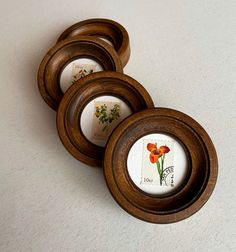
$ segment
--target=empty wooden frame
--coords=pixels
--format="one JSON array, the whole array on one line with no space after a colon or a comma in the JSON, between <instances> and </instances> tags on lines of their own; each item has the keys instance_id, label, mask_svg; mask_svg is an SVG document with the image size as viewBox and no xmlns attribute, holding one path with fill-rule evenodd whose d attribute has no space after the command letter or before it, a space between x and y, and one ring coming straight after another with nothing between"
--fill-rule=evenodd
<instances>
[{"instance_id":1,"label":"empty wooden frame","mask_svg":"<svg viewBox=\"0 0 236 252\"><path fill-rule=\"evenodd\" d=\"M129 38L128 34L126 30L123 26L116 22L112 20L106 19L89 19L77 23L66 29L58 38L58 42L70 37L74 37L80 35L86 35L93 36L104 39L110 42L113 46L117 52L121 60L123 67L126 65L130 57L130 51Z\"/></svg>"},{"instance_id":2,"label":"empty wooden frame","mask_svg":"<svg viewBox=\"0 0 236 252\"><path fill-rule=\"evenodd\" d=\"M157 108L153 109L148 109L137 113L124 120L115 130L111 136L107 144L104 159L104 173L107 185L115 200L119 203L121 207L132 215L145 221L156 223L169 223L179 221L190 216L201 208L210 196L214 188L217 177L217 156L212 142L206 132L198 123L188 116L175 110L163 108ZM129 153L133 145L140 139L150 134L164 134L171 137L180 143L186 154L187 159L188 169L183 182L175 191L164 194L150 194L140 189L131 178L127 165ZM174 150L169 148L169 144L162 141L162 146L158 145L158 139L153 139L153 142L149 140L145 143L143 151L135 153L136 157L146 155L147 160L150 161L150 166L144 167L144 169L154 169L157 175L161 168L160 162L164 160L161 156L165 153L166 157ZM161 183L164 183L167 177L162 174L162 180L159 185L163 186ZM170 166L165 172L173 171L174 166ZM138 162L136 168L138 169Z\"/></svg>"}]
</instances>

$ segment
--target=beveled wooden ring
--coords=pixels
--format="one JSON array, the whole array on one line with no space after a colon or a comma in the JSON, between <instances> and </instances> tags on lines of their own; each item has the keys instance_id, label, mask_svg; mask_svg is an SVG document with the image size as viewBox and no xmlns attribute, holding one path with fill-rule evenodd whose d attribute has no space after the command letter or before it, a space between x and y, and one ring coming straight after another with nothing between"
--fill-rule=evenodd
<instances>
[{"instance_id":1,"label":"beveled wooden ring","mask_svg":"<svg viewBox=\"0 0 236 252\"><path fill-rule=\"evenodd\" d=\"M114 49L106 43L94 37L85 36L81 36L78 38L72 38L66 39L57 44L50 49L43 59L40 65L38 73L38 85L41 95L45 101L49 106L55 110L57 110L59 104L63 96L63 93L60 86L60 76L66 65L75 60L81 58L88 58L92 59L96 61L103 67L104 71L114 71L123 72L123 68L119 57Z\"/></svg>"},{"instance_id":2,"label":"beveled wooden ring","mask_svg":"<svg viewBox=\"0 0 236 252\"><path fill-rule=\"evenodd\" d=\"M88 103L99 96L112 96L117 97L124 101L130 108L133 113L140 111L147 108L153 108L154 106L152 99L148 93L142 85L132 78L121 73L105 71L91 74L79 80L66 91L57 111L57 127L60 138L66 149L78 160L92 166L101 166L103 158L104 150L105 148L94 144L85 137L81 129L80 123L83 110Z\"/></svg>"},{"instance_id":3,"label":"beveled wooden ring","mask_svg":"<svg viewBox=\"0 0 236 252\"><path fill-rule=\"evenodd\" d=\"M107 185L111 193L114 198L122 208L135 217L148 222L157 223L170 223L182 220L192 215L203 206L210 196L214 188L217 178L217 155L213 144L210 138L206 132L195 120L183 113L175 110L164 108L156 108L144 110L133 115L124 120L113 132L107 144L104 159L104 174ZM129 151L132 146L139 138L152 133L159 133L168 135L176 139L184 148L188 160L189 168L189 174L187 179L181 189L163 197L146 193L137 187L130 178L127 168L127 158Z\"/></svg>"},{"instance_id":4,"label":"beveled wooden ring","mask_svg":"<svg viewBox=\"0 0 236 252\"><path fill-rule=\"evenodd\" d=\"M120 58L123 66L124 67L127 63L130 57L130 52L129 37L128 33L124 27L118 23L112 20L106 19L89 19L77 23L71 26L64 31L59 37L57 41L59 42L65 39L65 38L72 37L80 35L86 35L99 37L104 38L108 40L112 43Z\"/></svg>"}]
</instances>

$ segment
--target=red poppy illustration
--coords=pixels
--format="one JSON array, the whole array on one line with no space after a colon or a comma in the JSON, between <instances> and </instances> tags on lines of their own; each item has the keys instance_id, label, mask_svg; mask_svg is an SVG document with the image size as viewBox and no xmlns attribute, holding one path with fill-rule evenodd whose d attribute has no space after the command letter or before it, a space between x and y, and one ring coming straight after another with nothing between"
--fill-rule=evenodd
<instances>
[{"instance_id":1,"label":"red poppy illustration","mask_svg":"<svg viewBox=\"0 0 236 252\"><path fill-rule=\"evenodd\" d=\"M158 172L160 177L160 185L162 185L162 181L163 175L164 166L165 154L167 154L170 150L168 146L160 146L158 149L157 144L149 143L147 145L147 150L150 151L150 157L149 155L150 161L152 164L156 163Z\"/></svg>"}]
</instances>

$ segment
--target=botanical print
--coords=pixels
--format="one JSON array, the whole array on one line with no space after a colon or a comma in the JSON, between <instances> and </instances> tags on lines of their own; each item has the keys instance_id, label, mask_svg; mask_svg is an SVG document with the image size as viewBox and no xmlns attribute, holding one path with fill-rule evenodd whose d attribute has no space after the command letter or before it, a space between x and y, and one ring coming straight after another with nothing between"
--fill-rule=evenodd
<instances>
[{"instance_id":1,"label":"botanical print","mask_svg":"<svg viewBox=\"0 0 236 252\"><path fill-rule=\"evenodd\" d=\"M98 139L103 140L105 141L108 137L113 129L116 127L120 120L121 116L121 106L120 102L116 102L106 101L103 102L99 101L95 101L94 104L93 124L92 127L92 138L97 140Z\"/></svg>"},{"instance_id":2,"label":"botanical print","mask_svg":"<svg viewBox=\"0 0 236 252\"><path fill-rule=\"evenodd\" d=\"M113 121L118 119L120 116L120 105L118 104L114 104L114 106L110 109L110 113L108 114L107 106L108 105L104 104L100 106L98 104L96 107L95 116L98 118L99 122L99 124L103 124L104 125L102 129L102 131L108 130L109 126Z\"/></svg>"},{"instance_id":3,"label":"botanical print","mask_svg":"<svg viewBox=\"0 0 236 252\"><path fill-rule=\"evenodd\" d=\"M174 168L173 164L174 150L174 145L172 141L167 141L155 140L143 139L143 156L142 175L141 184L157 185L162 186L169 186L174 187Z\"/></svg>"},{"instance_id":4,"label":"botanical print","mask_svg":"<svg viewBox=\"0 0 236 252\"><path fill-rule=\"evenodd\" d=\"M72 73L71 82L72 84L78 80L86 76L87 75L92 73L96 71L97 65L95 64L87 64L73 63L72 68Z\"/></svg>"}]
</instances>

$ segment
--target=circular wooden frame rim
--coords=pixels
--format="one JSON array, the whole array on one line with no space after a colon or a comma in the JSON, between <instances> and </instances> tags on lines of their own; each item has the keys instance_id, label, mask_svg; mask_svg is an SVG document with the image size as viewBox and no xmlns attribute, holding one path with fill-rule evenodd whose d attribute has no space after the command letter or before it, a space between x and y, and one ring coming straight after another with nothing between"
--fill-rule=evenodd
<instances>
[{"instance_id":1,"label":"circular wooden frame rim","mask_svg":"<svg viewBox=\"0 0 236 252\"><path fill-rule=\"evenodd\" d=\"M123 67L128 63L130 56L130 50L129 37L128 33L124 27L120 24L112 20L106 19L97 18L93 19L90 19L79 22L74 24L65 30L59 37L57 41L58 42L59 42L69 37L72 37L80 35L99 36L107 38L112 41L116 48L116 50L121 60Z\"/></svg>"},{"instance_id":2,"label":"circular wooden frame rim","mask_svg":"<svg viewBox=\"0 0 236 252\"><path fill-rule=\"evenodd\" d=\"M103 166L106 183L113 197L123 209L135 217L148 222L157 223L170 223L182 220L190 216L200 209L206 202L209 198L216 184L218 171L218 166L217 155L213 144L210 138L202 126L189 116L181 112L172 109L164 108L155 108L153 109L147 109L130 116L121 123L115 130L110 137L106 147ZM131 179L127 174L128 173L126 163L127 159L119 163L116 158L118 155L120 160L127 158L129 149L140 137L147 135L143 132L137 134L141 136L136 138L136 133L135 128L138 129L145 126L147 121L156 120L156 122L162 130L157 132L150 127L147 134L154 133L161 133L168 134L169 129L172 133L180 128L184 130L189 129L190 134L197 140L202 148L203 155L206 159L204 170L205 175L202 179L202 184L199 185L199 192L198 190L192 199L191 195L187 195L185 204L178 208L169 210L157 211L156 202L159 204L165 203L167 207L173 204L177 205L176 201L182 202L184 195L194 189L192 184L197 182L198 171L192 171L189 179L180 191L164 197L149 195L136 187ZM168 118L165 122L172 121L176 128L172 130L169 128L166 132L164 128L169 125L160 125L163 118ZM191 159L190 165L193 160L191 155L198 153L197 146L192 146L192 148L186 150L190 153ZM153 203L146 207L144 206L149 202ZM124 139L127 147L124 147ZM125 154L121 156L121 148L123 153ZM188 139L189 143L194 140ZM197 156L193 158L197 161ZM123 182L127 179L127 183Z\"/></svg>"},{"instance_id":3,"label":"circular wooden frame rim","mask_svg":"<svg viewBox=\"0 0 236 252\"><path fill-rule=\"evenodd\" d=\"M134 113L147 108L153 108L154 105L151 97L143 86L131 77L121 73L109 71L104 71L91 74L79 80L66 91L57 111L57 127L59 136L66 149L77 159L91 166L102 166L102 162L105 148L92 143L84 136L80 126L80 120L82 112L85 107L89 102L97 97L105 95L109 95L117 97L126 102Z\"/></svg>"},{"instance_id":4,"label":"circular wooden frame rim","mask_svg":"<svg viewBox=\"0 0 236 252\"><path fill-rule=\"evenodd\" d=\"M41 95L45 101L52 109L57 110L59 104L64 94L63 93L60 87L60 78L61 73L67 64L74 60L81 58L91 58L98 62L103 67L104 71L112 71L123 72L123 68L119 57L114 49L105 42L101 40L94 37L88 36L81 36L78 38L69 38L62 41L58 43L50 49L44 57L39 67L37 79L38 83L39 90ZM73 49L75 48L81 48L81 46L85 47L82 51ZM73 53L68 53L71 49Z\"/></svg>"}]
</instances>

